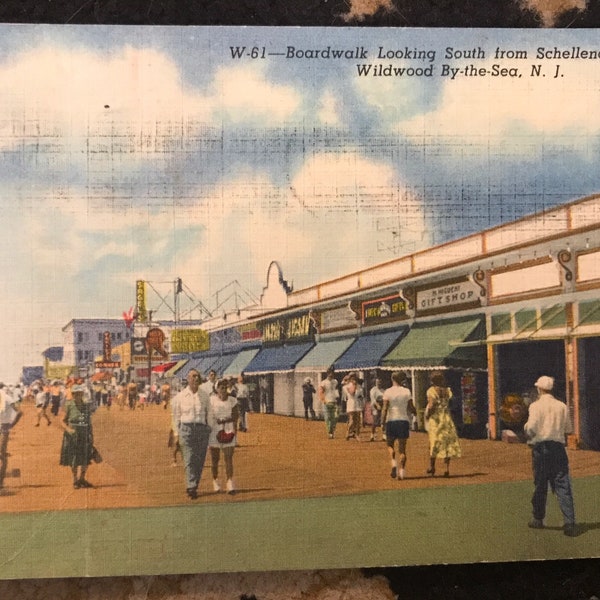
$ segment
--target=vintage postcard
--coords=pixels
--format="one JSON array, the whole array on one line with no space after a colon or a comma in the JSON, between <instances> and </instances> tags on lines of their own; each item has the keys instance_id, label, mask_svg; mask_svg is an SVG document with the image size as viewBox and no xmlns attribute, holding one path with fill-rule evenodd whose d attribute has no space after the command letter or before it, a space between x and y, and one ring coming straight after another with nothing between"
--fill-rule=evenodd
<instances>
[{"instance_id":1,"label":"vintage postcard","mask_svg":"<svg viewBox=\"0 0 600 600\"><path fill-rule=\"evenodd\" d=\"M597 365L600 358L600 49L595 31L210 27L154 27L10 25L0 27L0 175L2 183L2 361L0 365L0 562L4 579L312 569L596 557L600 546L600 382Z\"/></svg>"}]
</instances>

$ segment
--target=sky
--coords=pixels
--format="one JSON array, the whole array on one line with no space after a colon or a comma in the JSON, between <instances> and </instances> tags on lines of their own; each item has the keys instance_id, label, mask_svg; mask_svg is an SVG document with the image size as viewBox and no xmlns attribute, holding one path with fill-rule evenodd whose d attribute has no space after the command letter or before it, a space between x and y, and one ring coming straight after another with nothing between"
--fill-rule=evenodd
<instances>
[{"instance_id":1,"label":"sky","mask_svg":"<svg viewBox=\"0 0 600 600\"><path fill-rule=\"evenodd\" d=\"M600 191L600 59L538 59L537 49L596 49L592 30L456 30L361 28L244 28L0 25L0 190L1 198L0 275L2 320L0 381L16 381L22 366L40 364L43 350L62 343L62 329L72 318L118 318L135 303L135 280L145 279L164 291L180 276L188 292L210 309L232 282L256 297L261 293L271 261L278 261L295 290ZM405 68L400 76L358 75L360 66ZM492 76L494 66L516 70L517 76ZM496 47L512 53L513 59L495 59ZM487 75L465 75L470 65ZM532 75L532 65L542 65L543 75ZM343 50L343 58L331 58L333 50ZM148 309L158 308L158 300L150 298Z\"/></svg>"}]
</instances>

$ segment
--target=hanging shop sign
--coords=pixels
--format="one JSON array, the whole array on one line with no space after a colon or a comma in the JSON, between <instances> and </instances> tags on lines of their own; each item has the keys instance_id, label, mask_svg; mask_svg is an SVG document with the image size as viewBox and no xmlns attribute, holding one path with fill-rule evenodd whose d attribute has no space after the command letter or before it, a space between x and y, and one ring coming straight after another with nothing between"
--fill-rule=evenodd
<instances>
[{"instance_id":1,"label":"hanging shop sign","mask_svg":"<svg viewBox=\"0 0 600 600\"><path fill-rule=\"evenodd\" d=\"M328 332L342 330L350 328L356 328L357 324L357 320L355 312L347 305L322 312L318 315L320 323L320 332Z\"/></svg>"},{"instance_id":2,"label":"hanging shop sign","mask_svg":"<svg viewBox=\"0 0 600 600\"><path fill-rule=\"evenodd\" d=\"M136 309L137 321L143 323L147 322L148 316L146 305L146 299L145 280L137 280L136 283Z\"/></svg>"},{"instance_id":3,"label":"hanging shop sign","mask_svg":"<svg viewBox=\"0 0 600 600\"><path fill-rule=\"evenodd\" d=\"M175 329L171 331L170 347L173 354L182 354L196 352L205 351L210 349L210 338L209 333L201 329Z\"/></svg>"},{"instance_id":4,"label":"hanging shop sign","mask_svg":"<svg viewBox=\"0 0 600 600\"><path fill-rule=\"evenodd\" d=\"M418 315L433 314L474 307L481 306L480 291L480 287L468 277L463 278L445 281L433 287L421 288L416 290L416 312Z\"/></svg>"},{"instance_id":5,"label":"hanging shop sign","mask_svg":"<svg viewBox=\"0 0 600 600\"><path fill-rule=\"evenodd\" d=\"M246 324L238 326L238 331L240 335L242 341L260 340L262 337L262 333L256 323Z\"/></svg>"},{"instance_id":6,"label":"hanging shop sign","mask_svg":"<svg viewBox=\"0 0 600 600\"><path fill-rule=\"evenodd\" d=\"M103 359L105 362L111 360L112 355L111 338L111 333L107 331L103 333Z\"/></svg>"},{"instance_id":7,"label":"hanging shop sign","mask_svg":"<svg viewBox=\"0 0 600 600\"><path fill-rule=\"evenodd\" d=\"M121 366L121 362L119 361L112 361L105 360L101 361L95 361L95 368L100 369L109 369L120 368Z\"/></svg>"},{"instance_id":8,"label":"hanging shop sign","mask_svg":"<svg viewBox=\"0 0 600 600\"><path fill-rule=\"evenodd\" d=\"M286 341L299 341L313 338L316 330L314 320L308 312L303 314L275 320L263 323L261 327L262 331L262 339L264 343L280 343Z\"/></svg>"},{"instance_id":9,"label":"hanging shop sign","mask_svg":"<svg viewBox=\"0 0 600 600\"><path fill-rule=\"evenodd\" d=\"M373 325L402 319L406 318L406 301L398 294L393 295L363 302L361 308L362 322L366 325Z\"/></svg>"},{"instance_id":10,"label":"hanging shop sign","mask_svg":"<svg viewBox=\"0 0 600 600\"><path fill-rule=\"evenodd\" d=\"M145 340L145 338L136 337L131 339L131 353L132 357L146 356L147 354Z\"/></svg>"}]
</instances>

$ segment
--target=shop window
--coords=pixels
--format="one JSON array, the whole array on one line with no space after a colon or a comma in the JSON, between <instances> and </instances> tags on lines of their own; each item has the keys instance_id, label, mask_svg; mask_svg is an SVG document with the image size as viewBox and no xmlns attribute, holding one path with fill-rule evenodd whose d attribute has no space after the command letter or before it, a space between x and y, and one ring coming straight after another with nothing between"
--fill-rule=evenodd
<instances>
[{"instance_id":1,"label":"shop window","mask_svg":"<svg viewBox=\"0 0 600 600\"><path fill-rule=\"evenodd\" d=\"M535 309L523 309L515 313L515 320L516 328L517 332L522 331L534 331L537 327L537 314Z\"/></svg>"},{"instance_id":2,"label":"shop window","mask_svg":"<svg viewBox=\"0 0 600 600\"><path fill-rule=\"evenodd\" d=\"M548 329L560 327L565 327L567 322L565 305L555 306L542 311L541 320L541 328Z\"/></svg>"},{"instance_id":3,"label":"shop window","mask_svg":"<svg viewBox=\"0 0 600 600\"><path fill-rule=\"evenodd\" d=\"M493 314L491 317L491 333L495 335L511 333L512 330L511 315L510 313L501 313L499 314Z\"/></svg>"},{"instance_id":4,"label":"shop window","mask_svg":"<svg viewBox=\"0 0 600 600\"><path fill-rule=\"evenodd\" d=\"M593 301L580 302L578 310L579 314L579 325L592 324L596 324L600 323L600 300L591 300Z\"/></svg>"}]
</instances>

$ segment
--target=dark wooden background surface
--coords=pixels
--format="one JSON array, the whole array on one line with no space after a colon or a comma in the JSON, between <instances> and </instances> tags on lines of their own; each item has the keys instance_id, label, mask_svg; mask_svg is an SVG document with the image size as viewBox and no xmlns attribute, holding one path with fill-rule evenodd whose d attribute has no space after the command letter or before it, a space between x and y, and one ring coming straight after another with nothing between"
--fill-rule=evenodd
<instances>
[{"instance_id":1,"label":"dark wooden background surface","mask_svg":"<svg viewBox=\"0 0 600 600\"><path fill-rule=\"evenodd\" d=\"M31 22L85 24L190 25L278 25L442 27L508 27L537 28L543 25L540 14L525 8L516 0L393 0L395 11L378 10L360 21L347 22L340 16L349 11L349 3L342 0L43 0L34 1L4 0L0 4L0 22ZM600 597L600 560L590 559L522 563L411 567L375 570L365 570L365 575L384 574L399 600L485 598L489 600L502 599L586 600ZM556 15L554 27L598 27L600 23L600 3L591 0L586 11L570 9ZM14 582L16 597L27 596L23 582ZM104 579L98 586L110 587L110 583ZM558 6L560 2L548 0L548 6ZM241 592L240 597L253 597Z\"/></svg>"}]
</instances>

